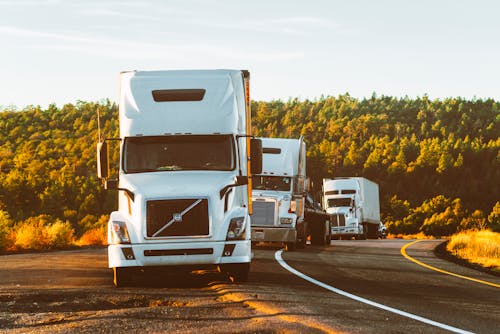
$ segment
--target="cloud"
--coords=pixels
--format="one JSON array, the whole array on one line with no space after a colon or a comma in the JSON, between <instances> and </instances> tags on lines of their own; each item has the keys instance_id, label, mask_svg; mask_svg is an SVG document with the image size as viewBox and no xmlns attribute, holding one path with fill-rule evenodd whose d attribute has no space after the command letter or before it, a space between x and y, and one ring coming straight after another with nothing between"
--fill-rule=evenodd
<instances>
[{"instance_id":1,"label":"cloud","mask_svg":"<svg viewBox=\"0 0 500 334\"><path fill-rule=\"evenodd\" d=\"M130 40L103 38L98 38L67 34L43 32L9 26L0 26L0 34L28 38L36 38L36 43L17 44L20 47L33 49L68 50L88 54L103 55L114 58L151 59L159 59L167 61L182 61L186 59L213 58L236 60L243 62L255 61L262 62L274 62L301 58L305 57L302 52L287 52L277 51L257 52L212 44L204 44L198 43L192 44L170 43L152 43Z\"/></svg>"},{"instance_id":2,"label":"cloud","mask_svg":"<svg viewBox=\"0 0 500 334\"><path fill-rule=\"evenodd\" d=\"M253 32L276 33L298 35L304 35L317 29L330 30L339 29L340 25L334 22L318 17L284 17L282 18L276 18L256 20L252 20L233 22L226 22L222 23L211 20L189 19L189 20L184 19L183 22L192 25L198 25L202 26L226 29L230 29Z\"/></svg>"},{"instance_id":3,"label":"cloud","mask_svg":"<svg viewBox=\"0 0 500 334\"><path fill-rule=\"evenodd\" d=\"M158 21L160 19L151 17L151 15L145 15L134 13L127 13L109 9L99 9L94 9L83 10L81 14L92 16L100 16L115 17L133 19L154 20Z\"/></svg>"},{"instance_id":4,"label":"cloud","mask_svg":"<svg viewBox=\"0 0 500 334\"><path fill-rule=\"evenodd\" d=\"M0 0L0 6L5 6L3 5L12 6L34 6L53 5L57 5L61 3L61 0Z\"/></svg>"}]
</instances>

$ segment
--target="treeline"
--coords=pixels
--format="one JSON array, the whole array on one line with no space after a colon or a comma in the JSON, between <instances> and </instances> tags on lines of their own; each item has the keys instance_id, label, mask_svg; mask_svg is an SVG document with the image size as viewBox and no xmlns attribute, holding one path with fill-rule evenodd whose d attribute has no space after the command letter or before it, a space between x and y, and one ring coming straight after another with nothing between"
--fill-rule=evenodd
<instances>
[{"instance_id":1,"label":"treeline","mask_svg":"<svg viewBox=\"0 0 500 334\"><path fill-rule=\"evenodd\" d=\"M299 138L303 134L308 145L308 173L312 180L315 192L320 193L322 178L341 176L364 176L379 183L381 192L381 208L384 220L394 233L422 232L443 235L472 224L471 219L490 228L498 227L498 212L500 169L500 105L494 100L466 100L459 98L440 100L431 100L425 97L415 99L372 96L368 99L356 99L347 94L336 97L323 97L314 101L290 101L252 102L253 133L258 136ZM33 226L33 220L42 221L46 227L56 224L67 224L73 232L73 239L81 238L86 232L102 228L103 217L116 207L116 193L104 191L96 175L97 110L100 112L102 133L107 137L118 137L117 106L109 101L96 102L80 102L57 108L54 104L44 110L39 107L28 107L21 110L4 109L0 111L0 234L0 249L4 240L10 240L11 247L15 247L16 239L11 233L27 222ZM461 213L450 219L459 220L454 227L442 232L436 232L425 227L431 218L446 217L445 210L457 210ZM113 160L118 162L118 151L114 152ZM417 216L423 210L425 215Z\"/></svg>"},{"instance_id":2,"label":"treeline","mask_svg":"<svg viewBox=\"0 0 500 334\"><path fill-rule=\"evenodd\" d=\"M464 228L492 228L500 231L500 186L500 104L493 100L451 98L440 100L431 100L427 97L412 99L373 95L370 99L357 99L346 94L336 97L323 97L315 101L291 100L287 102L279 101L253 103L253 117L254 133L260 136L283 137L295 137L304 136L308 145L308 175L312 178L316 192L320 192L323 177L354 176L363 176L378 183L380 187L382 217L392 233L425 233L429 235L447 235ZM449 210L456 211L455 217L449 214Z\"/></svg>"}]
</instances>

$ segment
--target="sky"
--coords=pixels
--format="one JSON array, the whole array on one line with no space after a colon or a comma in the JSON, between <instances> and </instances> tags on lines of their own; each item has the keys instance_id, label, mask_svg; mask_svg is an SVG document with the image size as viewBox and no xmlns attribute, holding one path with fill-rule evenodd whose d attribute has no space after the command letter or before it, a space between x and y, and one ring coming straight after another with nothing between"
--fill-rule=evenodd
<instances>
[{"instance_id":1,"label":"sky","mask_svg":"<svg viewBox=\"0 0 500 334\"><path fill-rule=\"evenodd\" d=\"M302 0L52 0L0 0L0 108L39 105L44 109L53 102L58 106L79 101L118 100L118 73L127 70L213 69L219 68L248 69L251 74L251 98L260 101L299 99L317 99L323 96L336 96L347 93L358 98L383 95L414 98L426 95L433 99L453 97L500 99L500 1L472 0Z\"/></svg>"}]
</instances>

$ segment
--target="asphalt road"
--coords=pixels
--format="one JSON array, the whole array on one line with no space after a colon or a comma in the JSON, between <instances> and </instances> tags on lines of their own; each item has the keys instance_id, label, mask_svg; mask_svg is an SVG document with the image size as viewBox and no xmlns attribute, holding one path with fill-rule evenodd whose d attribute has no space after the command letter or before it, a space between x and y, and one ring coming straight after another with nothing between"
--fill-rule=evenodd
<instances>
[{"instance_id":1,"label":"asphalt road","mask_svg":"<svg viewBox=\"0 0 500 334\"><path fill-rule=\"evenodd\" d=\"M162 333L166 332L189 333L381 333L500 333L500 278L457 265L435 257L432 251L439 241L422 241L410 245L405 249L409 257L447 272L439 272L415 263L401 254L401 249L409 240L377 240L353 241L334 241L330 247L307 246L304 250L280 253L280 247L255 247L249 283L234 284L223 274L211 271L200 271L189 273L143 273L134 287L115 288L112 283L112 273L107 267L106 249L94 249L0 256L0 333ZM450 272L464 277L450 276Z\"/></svg>"}]
</instances>

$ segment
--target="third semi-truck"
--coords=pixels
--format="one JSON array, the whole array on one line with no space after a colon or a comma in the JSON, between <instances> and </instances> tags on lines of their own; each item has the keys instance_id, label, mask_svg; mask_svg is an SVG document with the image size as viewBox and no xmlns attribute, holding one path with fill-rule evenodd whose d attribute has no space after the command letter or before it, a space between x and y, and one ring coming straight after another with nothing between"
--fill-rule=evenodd
<instances>
[{"instance_id":1,"label":"third semi-truck","mask_svg":"<svg viewBox=\"0 0 500 334\"><path fill-rule=\"evenodd\" d=\"M332 237L334 239L355 237L356 239L377 238L380 225L379 192L378 184L362 177L341 177L343 178L323 179L323 204L327 212L333 215L331 225Z\"/></svg>"}]
</instances>

